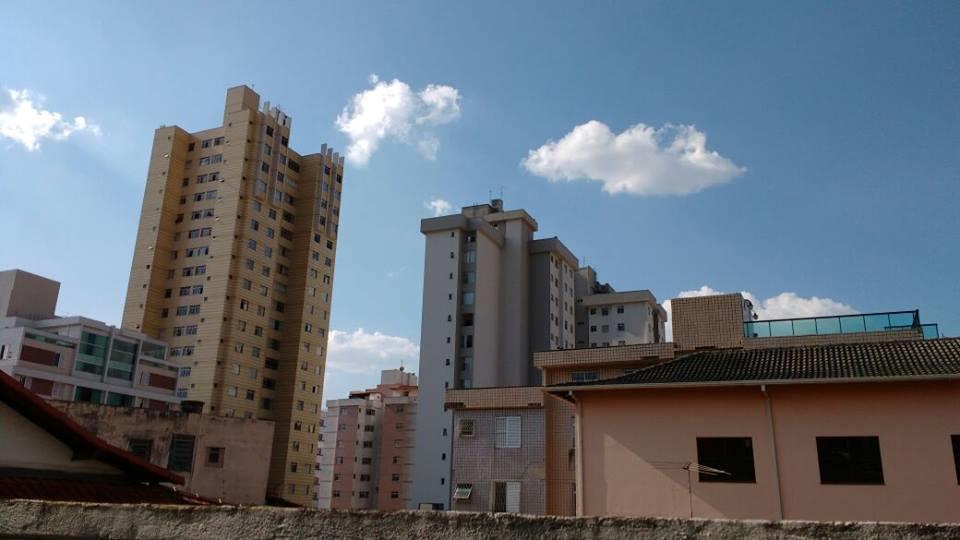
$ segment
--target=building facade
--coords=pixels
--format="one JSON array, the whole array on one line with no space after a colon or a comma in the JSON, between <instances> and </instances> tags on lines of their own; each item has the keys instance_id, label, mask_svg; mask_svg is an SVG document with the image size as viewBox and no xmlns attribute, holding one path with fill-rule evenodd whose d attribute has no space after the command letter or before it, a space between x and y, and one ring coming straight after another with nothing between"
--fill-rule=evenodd
<instances>
[{"instance_id":1,"label":"building facade","mask_svg":"<svg viewBox=\"0 0 960 540\"><path fill-rule=\"evenodd\" d=\"M672 300L674 342L537 353L535 363L543 371L547 394L544 399L547 477L547 513L564 515L609 514L690 516L691 507L697 516L748 517L741 512L717 513L715 504L722 498L727 508L751 508L750 518L778 519L752 503L767 495L737 493L730 488L723 497L697 502L689 483L669 488L653 478L684 480L687 474L698 475L696 459L690 459L688 433L713 429L735 431L751 424L748 412L757 404L762 413L765 401L744 403L733 396L749 381L737 380L745 368L731 361L734 355L758 355L763 366L785 361L766 382L785 384L774 389L782 406L824 411L851 405L845 396L864 385L856 377L838 380L841 385L803 385L804 401L787 390L791 377L802 378L802 370L817 363L817 359L804 360L800 356L831 347L865 347L863 369L884 375L899 365L882 347L915 349L924 347L925 339L940 337L936 325L922 324L918 311L817 317L758 322L750 305L739 293ZM600 409L587 408L587 400L602 396L582 393L588 388L620 389L620 384L681 365L700 358L702 371L729 369L730 373L716 380L695 381L704 388L665 390L670 385L619 395L616 406L607 401L603 418L596 414ZM614 448L649 460L644 469L620 459L625 456ZM837 413L838 422L851 422L865 411L857 408ZM828 518L799 513L785 519L852 519L857 513L847 513L845 518ZM866 403L880 398L891 386L877 386ZM611 422L621 426L619 435L604 430ZM704 493L714 489L709 479L704 482ZM624 483L604 483L613 475ZM889 405L873 403L877 410L885 410ZM768 450L757 450L757 456L769 456ZM816 421L829 427L831 418ZM718 396L725 393L731 397L728 403ZM825 364L818 373L830 373ZM849 350L839 355L851 359ZM628 429L633 435L621 437Z\"/></svg>"},{"instance_id":2,"label":"building facade","mask_svg":"<svg viewBox=\"0 0 960 540\"><path fill-rule=\"evenodd\" d=\"M649 291L633 291L591 300L592 295L615 292L609 285L598 285L593 269L578 269L577 257L557 238L533 239L539 224L525 210L505 210L500 199L486 204L464 207L461 213L422 220L420 228L426 239L420 363L421 385L414 461L415 479L411 508L451 509L452 412L445 408L445 391L461 389L536 386L541 384L541 373L533 361L534 353L575 348L582 328L589 328L587 317L592 309L630 309L629 314L620 312L614 342L647 343L660 339L665 314Z\"/></svg>"},{"instance_id":3,"label":"building facade","mask_svg":"<svg viewBox=\"0 0 960 540\"><path fill-rule=\"evenodd\" d=\"M543 395L539 387L515 387L448 391L446 396L448 409L452 411L454 426L451 462L452 493L451 510L462 511L544 514L545 509L545 452Z\"/></svg>"},{"instance_id":4,"label":"building facade","mask_svg":"<svg viewBox=\"0 0 960 540\"><path fill-rule=\"evenodd\" d=\"M501 200L465 208L458 214L422 220L421 231L426 238L420 367L421 378L415 450L412 507L450 509L450 466L452 416L444 407L444 393L447 389L527 385L540 383L530 357L534 350L560 348L573 342L575 330L573 317L575 301L573 279L577 262L575 256L557 239L533 240L539 224L524 210L505 211Z\"/></svg>"},{"instance_id":5,"label":"building facade","mask_svg":"<svg viewBox=\"0 0 960 540\"><path fill-rule=\"evenodd\" d=\"M123 327L170 341L171 355L179 358L187 369L177 390L191 400L203 402L206 414L273 420L276 424L269 483L270 496L305 505L313 504L313 464L319 422L342 187L343 158L324 146L319 153L301 155L288 146L292 119L244 85L228 89L221 126L191 133L175 126L161 127L155 134L123 317Z\"/></svg>"},{"instance_id":6,"label":"building facade","mask_svg":"<svg viewBox=\"0 0 960 540\"><path fill-rule=\"evenodd\" d=\"M316 469L317 487L317 504L318 508L398 510L406 508L409 503L412 478L411 450L416 425L418 385L416 375L399 369L382 371L380 384L376 388L352 393L348 399L328 400L322 423Z\"/></svg>"},{"instance_id":7,"label":"building facade","mask_svg":"<svg viewBox=\"0 0 960 540\"><path fill-rule=\"evenodd\" d=\"M229 504L264 504L267 488L269 458L273 442L273 423L269 421L206 415L190 410L190 401L180 411L161 411L123 407L102 406L88 403L52 401L52 405L99 438L117 447L124 449L157 466L168 470L184 479L183 489L191 494Z\"/></svg>"},{"instance_id":8,"label":"building facade","mask_svg":"<svg viewBox=\"0 0 960 540\"><path fill-rule=\"evenodd\" d=\"M956 397L960 387L960 339L940 339L702 351L629 375L585 385L551 388L551 399L572 400L577 418L578 515L834 521L956 522L960 517L956 496L960 491L960 410Z\"/></svg>"},{"instance_id":9,"label":"building facade","mask_svg":"<svg viewBox=\"0 0 960 540\"><path fill-rule=\"evenodd\" d=\"M59 289L58 282L19 270L0 271L0 369L15 377L25 386L44 398L166 410L177 406L182 399L176 394L180 366L176 359L169 357L166 343L137 332L118 328L84 317L58 317L54 315Z\"/></svg>"}]
</instances>

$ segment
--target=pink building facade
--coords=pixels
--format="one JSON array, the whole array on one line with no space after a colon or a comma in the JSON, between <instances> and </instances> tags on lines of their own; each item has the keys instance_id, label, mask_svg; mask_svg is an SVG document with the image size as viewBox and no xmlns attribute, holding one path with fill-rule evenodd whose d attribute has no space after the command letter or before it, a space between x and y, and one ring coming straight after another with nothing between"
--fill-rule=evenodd
<instances>
[{"instance_id":1,"label":"pink building facade","mask_svg":"<svg viewBox=\"0 0 960 540\"><path fill-rule=\"evenodd\" d=\"M960 338L902 342L864 343L697 353L625 376L589 384L552 387L549 394L574 404L577 425L577 514L752 519L960 522Z\"/></svg>"},{"instance_id":2,"label":"pink building facade","mask_svg":"<svg viewBox=\"0 0 960 540\"><path fill-rule=\"evenodd\" d=\"M399 510L405 508L409 500L410 472L412 465L410 461L417 406L417 377L401 370L383 370L380 385L373 389L352 392L347 399L328 400L322 423L316 465L316 497L318 508Z\"/></svg>"}]
</instances>

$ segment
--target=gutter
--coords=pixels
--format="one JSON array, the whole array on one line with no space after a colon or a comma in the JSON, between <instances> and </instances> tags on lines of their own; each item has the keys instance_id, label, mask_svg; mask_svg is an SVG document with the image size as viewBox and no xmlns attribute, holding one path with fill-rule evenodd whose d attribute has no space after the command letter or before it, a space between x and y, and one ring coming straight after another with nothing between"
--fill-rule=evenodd
<instances>
[{"instance_id":1,"label":"gutter","mask_svg":"<svg viewBox=\"0 0 960 540\"><path fill-rule=\"evenodd\" d=\"M793 385L824 384L884 383L903 382L959 381L960 374L954 375L938 375L844 378L791 379L722 381L667 383L636 383L614 384L590 384L544 387L547 393L555 394L584 391L645 389L708 388L735 387Z\"/></svg>"},{"instance_id":2,"label":"gutter","mask_svg":"<svg viewBox=\"0 0 960 540\"><path fill-rule=\"evenodd\" d=\"M771 400L766 385L760 385L760 389L764 397L765 410L768 423L768 432L771 455L774 472L774 486L776 493L777 519L781 521L784 519L784 515L782 503L782 492L780 480L780 472L776 442L775 428Z\"/></svg>"},{"instance_id":3,"label":"gutter","mask_svg":"<svg viewBox=\"0 0 960 540\"><path fill-rule=\"evenodd\" d=\"M584 454L582 424L583 406L582 401L577 399L571 395L574 400L577 410L575 426L576 448L575 447L576 456L576 482L575 486L576 492L575 508L576 516L580 517L584 516L584 493L585 489L584 484L583 457Z\"/></svg>"}]
</instances>

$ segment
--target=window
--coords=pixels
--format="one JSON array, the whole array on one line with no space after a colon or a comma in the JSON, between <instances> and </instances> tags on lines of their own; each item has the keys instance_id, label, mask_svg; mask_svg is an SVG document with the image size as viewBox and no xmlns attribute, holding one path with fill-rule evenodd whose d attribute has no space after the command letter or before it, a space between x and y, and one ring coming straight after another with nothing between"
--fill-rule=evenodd
<instances>
[{"instance_id":1,"label":"window","mask_svg":"<svg viewBox=\"0 0 960 540\"><path fill-rule=\"evenodd\" d=\"M496 448L521 448L521 416L502 416L496 418Z\"/></svg>"},{"instance_id":2,"label":"window","mask_svg":"<svg viewBox=\"0 0 960 540\"><path fill-rule=\"evenodd\" d=\"M617 308L617 313L619 314L623 314L624 312L624 306L622 305L618 305Z\"/></svg>"},{"instance_id":3,"label":"window","mask_svg":"<svg viewBox=\"0 0 960 540\"><path fill-rule=\"evenodd\" d=\"M571 382L586 382L595 381L599 379L597 371L580 371L571 373Z\"/></svg>"},{"instance_id":4,"label":"window","mask_svg":"<svg viewBox=\"0 0 960 540\"><path fill-rule=\"evenodd\" d=\"M206 465L211 467L215 467L222 468L224 460L224 447L207 447L207 458Z\"/></svg>"},{"instance_id":5,"label":"window","mask_svg":"<svg viewBox=\"0 0 960 540\"><path fill-rule=\"evenodd\" d=\"M699 482L719 482L756 483L752 443L752 439L748 437L697 437L697 459L700 466L699 477Z\"/></svg>"},{"instance_id":6,"label":"window","mask_svg":"<svg viewBox=\"0 0 960 540\"><path fill-rule=\"evenodd\" d=\"M475 421L472 419L459 419L458 422L457 427L458 437L475 437Z\"/></svg>"},{"instance_id":7,"label":"window","mask_svg":"<svg viewBox=\"0 0 960 540\"><path fill-rule=\"evenodd\" d=\"M883 484L884 480L879 442L879 436L856 436L852 437L816 437L821 484Z\"/></svg>"},{"instance_id":8,"label":"window","mask_svg":"<svg viewBox=\"0 0 960 540\"><path fill-rule=\"evenodd\" d=\"M621 331L625 331L625 323L617 323L617 330L623 332Z\"/></svg>"},{"instance_id":9,"label":"window","mask_svg":"<svg viewBox=\"0 0 960 540\"><path fill-rule=\"evenodd\" d=\"M129 449L131 453L147 461L150 461L153 440L147 439L129 439Z\"/></svg>"},{"instance_id":10,"label":"window","mask_svg":"<svg viewBox=\"0 0 960 540\"><path fill-rule=\"evenodd\" d=\"M476 251L474 250L469 250L465 252L464 257L464 262L467 263L475 263L476 261Z\"/></svg>"},{"instance_id":11,"label":"window","mask_svg":"<svg viewBox=\"0 0 960 540\"><path fill-rule=\"evenodd\" d=\"M472 484L462 483L457 485L454 491L453 500L469 500L471 496L473 487Z\"/></svg>"},{"instance_id":12,"label":"window","mask_svg":"<svg viewBox=\"0 0 960 540\"><path fill-rule=\"evenodd\" d=\"M474 304L475 297L475 293L471 292L465 292L462 296L462 304L466 305L470 305Z\"/></svg>"},{"instance_id":13,"label":"window","mask_svg":"<svg viewBox=\"0 0 960 540\"><path fill-rule=\"evenodd\" d=\"M960 435L951 435L951 439L956 471L958 483L960 483Z\"/></svg>"},{"instance_id":14,"label":"window","mask_svg":"<svg viewBox=\"0 0 960 540\"><path fill-rule=\"evenodd\" d=\"M516 481L509 481L507 482L495 482L494 487L494 497L492 510L495 512L507 512L518 513L520 510L520 482Z\"/></svg>"},{"instance_id":15,"label":"window","mask_svg":"<svg viewBox=\"0 0 960 540\"><path fill-rule=\"evenodd\" d=\"M169 455L168 466L169 470L177 472L191 472L192 468L195 440L195 436L176 434L172 436Z\"/></svg>"}]
</instances>

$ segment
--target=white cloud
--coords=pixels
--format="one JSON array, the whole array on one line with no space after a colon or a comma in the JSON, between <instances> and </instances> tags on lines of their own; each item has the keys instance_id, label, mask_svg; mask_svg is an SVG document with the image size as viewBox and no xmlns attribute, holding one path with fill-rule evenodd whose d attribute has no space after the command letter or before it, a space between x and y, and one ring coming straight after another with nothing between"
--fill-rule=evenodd
<instances>
[{"instance_id":1,"label":"white cloud","mask_svg":"<svg viewBox=\"0 0 960 540\"><path fill-rule=\"evenodd\" d=\"M336 330L330 330L328 345L327 366L328 370L349 373L379 374L380 370L397 368L402 364L407 368L416 368L419 358L419 346L407 338L387 335L376 331L369 333L362 327L352 332Z\"/></svg>"},{"instance_id":2,"label":"white cloud","mask_svg":"<svg viewBox=\"0 0 960 540\"><path fill-rule=\"evenodd\" d=\"M63 140L76 132L89 132L95 135L100 135L100 129L97 125L89 124L83 116L76 116L72 122L65 121L61 113L42 109L43 98L34 99L30 91L25 90L6 90L11 103L0 108L0 137L7 138L21 144L29 151L39 150L41 139Z\"/></svg>"},{"instance_id":3,"label":"white cloud","mask_svg":"<svg viewBox=\"0 0 960 540\"><path fill-rule=\"evenodd\" d=\"M417 93L406 83L397 79L382 81L375 75L371 75L369 80L373 87L353 96L352 100L337 117L336 123L340 131L350 138L346 156L351 162L358 165L365 165L384 139L391 139L413 145L426 159L435 160L440 145L439 140L431 131L430 127L452 122L460 117L461 112L460 105L461 97L458 89L450 86L430 84Z\"/></svg>"},{"instance_id":4,"label":"white cloud","mask_svg":"<svg viewBox=\"0 0 960 540\"><path fill-rule=\"evenodd\" d=\"M452 211L452 204L446 200L437 198L424 203L424 207L429 210L432 210L434 217L446 215Z\"/></svg>"},{"instance_id":5,"label":"white cloud","mask_svg":"<svg viewBox=\"0 0 960 540\"><path fill-rule=\"evenodd\" d=\"M829 298L823 298L815 296L807 297L802 297L793 292L783 292L777 295L761 300L751 293L746 291L741 291L742 296L753 304L755 312L760 320L836 315L858 313L856 309L849 305ZM704 284L701 288L678 293L677 298L706 296L725 294ZM665 331L668 340L672 340L672 312L670 301L668 300L662 304L668 315L668 320Z\"/></svg>"},{"instance_id":6,"label":"white cloud","mask_svg":"<svg viewBox=\"0 0 960 540\"><path fill-rule=\"evenodd\" d=\"M773 319L822 316L823 315L835 315L857 313L855 309L851 306L829 298L821 298L816 296L808 297L801 297L792 292L784 292L772 297L760 300L745 290L742 295L753 303L755 311L760 319Z\"/></svg>"},{"instance_id":7,"label":"white cloud","mask_svg":"<svg viewBox=\"0 0 960 540\"><path fill-rule=\"evenodd\" d=\"M706 134L692 126L668 124L658 129L639 123L618 134L613 133L609 127L601 122L592 120L575 128L558 141L551 140L536 150L531 150L521 164L530 172L554 182L586 179L602 182L604 191L610 194L624 193L641 196L660 195L684 195L697 192L711 186L727 182L746 171L716 152L706 149Z\"/></svg>"}]
</instances>

